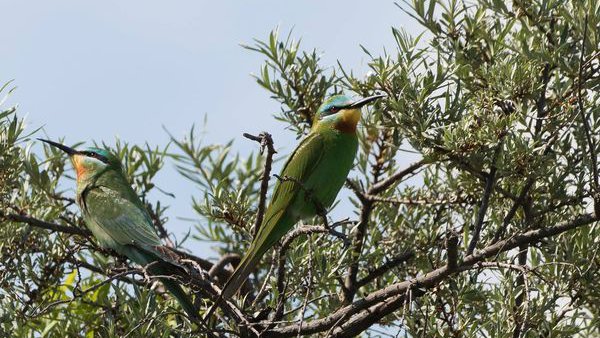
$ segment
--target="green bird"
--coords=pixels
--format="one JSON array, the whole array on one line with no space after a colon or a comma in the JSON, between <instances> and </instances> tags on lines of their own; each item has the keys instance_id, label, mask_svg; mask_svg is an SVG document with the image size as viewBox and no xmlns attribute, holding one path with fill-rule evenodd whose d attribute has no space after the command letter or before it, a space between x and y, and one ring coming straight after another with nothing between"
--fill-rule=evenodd
<instances>
[{"instance_id":1,"label":"green bird","mask_svg":"<svg viewBox=\"0 0 600 338\"><path fill-rule=\"evenodd\" d=\"M150 217L142 202L130 185L125 176L119 158L105 149L89 148L84 151L79 151L53 141L38 139L67 153L75 169L77 178L76 201L82 213L83 218L87 226L101 247L113 249L118 253L127 257L134 262L142 266L147 266L149 273L153 275L164 276L172 275L174 270L180 268L169 256L169 250L163 246L154 228ZM159 278L164 286L179 302L186 313L193 319L199 318L195 307L179 284L172 279L164 278Z\"/></svg>"},{"instance_id":2,"label":"green bird","mask_svg":"<svg viewBox=\"0 0 600 338\"><path fill-rule=\"evenodd\" d=\"M265 213L263 222L257 234L239 265L222 290L221 295L213 307L223 299L228 299L236 293L256 266L266 251L270 248L300 220L311 218L330 207L341 189L352 166L358 149L358 139L356 130L361 114L361 107L383 96L377 95L353 101L346 95L335 95L326 100L317 111L311 130L288 159L281 172L270 203Z\"/></svg>"}]
</instances>

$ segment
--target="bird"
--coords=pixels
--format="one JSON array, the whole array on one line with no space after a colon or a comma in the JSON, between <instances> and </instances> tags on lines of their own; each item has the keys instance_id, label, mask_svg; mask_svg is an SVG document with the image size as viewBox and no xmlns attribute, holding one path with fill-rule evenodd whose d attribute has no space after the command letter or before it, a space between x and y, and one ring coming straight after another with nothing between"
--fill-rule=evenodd
<instances>
[{"instance_id":1,"label":"bird","mask_svg":"<svg viewBox=\"0 0 600 338\"><path fill-rule=\"evenodd\" d=\"M172 252L164 247L155 231L150 215L142 202L129 183L124 173L120 159L112 153L104 149L96 148L90 148L80 151L50 140L37 139L65 152L69 156L76 173L76 201L81 211L85 223L101 247L111 249L140 265L145 266L151 275L162 276L172 275L174 270L182 267L173 260ZM164 277L158 277L163 285L178 301L183 309L191 319L199 319L198 312L187 294L175 280Z\"/></svg>"},{"instance_id":2,"label":"bird","mask_svg":"<svg viewBox=\"0 0 600 338\"><path fill-rule=\"evenodd\" d=\"M265 253L273 246L298 222L321 214L332 205L351 169L358 149L357 125L361 116L361 107L386 95L376 95L356 100L344 95L334 95L323 102L316 112L311 129L287 160L278 178L270 203L265 212L262 224L241 261L222 289L219 297L208 312L205 318L209 317L220 302L229 299L239 290Z\"/></svg>"}]
</instances>

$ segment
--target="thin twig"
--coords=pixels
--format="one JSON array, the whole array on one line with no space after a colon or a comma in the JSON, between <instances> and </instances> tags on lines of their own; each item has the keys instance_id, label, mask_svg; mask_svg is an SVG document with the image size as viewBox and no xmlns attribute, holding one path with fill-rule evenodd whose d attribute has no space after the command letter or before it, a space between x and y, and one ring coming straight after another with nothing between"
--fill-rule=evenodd
<instances>
[{"instance_id":1,"label":"thin twig","mask_svg":"<svg viewBox=\"0 0 600 338\"><path fill-rule=\"evenodd\" d=\"M309 248L308 259L308 273L307 277L306 277L308 281L306 287L306 292L304 298L302 309L300 313L300 321L298 326L298 330L297 337L301 337L302 326L304 322L304 318L308 304L310 292L311 292L313 281L313 260L312 262L313 254L312 241L309 240L308 244Z\"/></svg>"},{"instance_id":2,"label":"thin twig","mask_svg":"<svg viewBox=\"0 0 600 338\"><path fill-rule=\"evenodd\" d=\"M516 286L523 286L525 289L518 294L515 300L515 328L513 332L513 338L519 338L526 333L529 300L529 286L527 273L529 270L526 265L527 261L528 246L525 245L520 248L521 249L518 255L518 263L522 268L521 273L516 277ZM519 319L518 309L522 308L522 315Z\"/></svg>"},{"instance_id":3,"label":"thin twig","mask_svg":"<svg viewBox=\"0 0 600 338\"><path fill-rule=\"evenodd\" d=\"M268 271L264 279L264 281L258 291L255 298L252 303L253 308L256 304L257 304L257 302L261 301L263 297L267 295L267 289L266 287L274 271L277 260L277 252L273 250L272 257L272 262Z\"/></svg>"},{"instance_id":4,"label":"thin twig","mask_svg":"<svg viewBox=\"0 0 600 338\"><path fill-rule=\"evenodd\" d=\"M337 237L338 232L331 232L336 225L344 223L340 222L339 223L335 223L330 227L310 225L301 227L294 230L289 233L282 239L279 251L279 256L277 274L277 285L279 296L277 302L277 306L274 318L275 321L281 320L284 311L285 287L286 269L285 271L286 254L293 240L302 235L309 235L315 233L329 233Z\"/></svg>"},{"instance_id":5,"label":"thin twig","mask_svg":"<svg viewBox=\"0 0 600 338\"><path fill-rule=\"evenodd\" d=\"M146 209L148 212L153 223L155 229L158 231L159 237L165 241L167 247L171 248L175 248L175 244L170 238L168 232L165 227L158 214L155 212L150 203L146 203Z\"/></svg>"},{"instance_id":6,"label":"thin twig","mask_svg":"<svg viewBox=\"0 0 600 338\"><path fill-rule=\"evenodd\" d=\"M485 187L478 212L473 234L469 243L467 251L467 255L470 255L474 250L479 240L480 234L485 220L485 216L488 208L489 202L490 197L493 191L493 185L494 185L497 168L493 165L491 168L487 178Z\"/></svg>"},{"instance_id":7,"label":"thin twig","mask_svg":"<svg viewBox=\"0 0 600 338\"><path fill-rule=\"evenodd\" d=\"M415 253L412 251L406 251L386 261L385 263L369 272L365 277L356 282L358 288L368 284L377 278L383 275L392 269L406 262L414 257Z\"/></svg>"},{"instance_id":8,"label":"thin twig","mask_svg":"<svg viewBox=\"0 0 600 338\"><path fill-rule=\"evenodd\" d=\"M216 276L223 275L223 271L226 271L225 267L230 264L235 267L239 263L241 259L240 255L234 253L230 253L224 255L212 266L208 272L209 278L213 278Z\"/></svg>"},{"instance_id":9,"label":"thin twig","mask_svg":"<svg viewBox=\"0 0 600 338\"><path fill-rule=\"evenodd\" d=\"M346 184L354 193L358 199L362 202L364 202L367 198L366 194L355 182L348 178L346 180Z\"/></svg>"},{"instance_id":10,"label":"thin twig","mask_svg":"<svg viewBox=\"0 0 600 338\"><path fill-rule=\"evenodd\" d=\"M267 149L267 153L263 170L261 177L261 182L258 209L256 216L255 222L252 229L253 236L256 237L262 223L265 211L266 201L266 197L268 190L268 183L270 179L270 174L273 160L273 156L276 152L273 145L272 135L266 132L260 132L259 136L255 136L244 132L243 136L254 141L259 142L261 148L260 153L262 154L266 148Z\"/></svg>"},{"instance_id":11,"label":"thin twig","mask_svg":"<svg viewBox=\"0 0 600 338\"><path fill-rule=\"evenodd\" d=\"M351 262L348 268L348 272L344 281L342 289L342 303L346 305L350 304L352 302L358 288L356 284L359 267L359 263L365 236L373 207L373 202L368 200L364 202L363 201L361 211L360 220L356 228L356 231L352 243L351 254L350 258Z\"/></svg>"},{"instance_id":12,"label":"thin twig","mask_svg":"<svg viewBox=\"0 0 600 338\"><path fill-rule=\"evenodd\" d=\"M11 221L25 223L31 226L39 228L73 235L77 235L85 237L91 237L91 232L86 229L52 223L44 221L24 215L12 214L3 215L1 210L0 212L0 218L5 218Z\"/></svg>"},{"instance_id":13,"label":"thin twig","mask_svg":"<svg viewBox=\"0 0 600 338\"><path fill-rule=\"evenodd\" d=\"M584 21L584 31L583 33L581 51L579 61L577 97L579 111L582 119L585 135L589 150L590 161L592 170L592 176L594 208L594 212L598 215L600 215L600 189L598 169L596 152L595 151L595 141L591 134L591 128L589 124L588 118L585 114L582 91L583 83L583 69L585 50L585 43L587 35L588 23L588 14L586 14Z\"/></svg>"},{"instance_id":14,"label":"thin twig","mask_svg":"<svg viewBox=\"0 0 600 338\"><path fill-rule=\"evenodd\" d=\"M447 266L449 270L455 270L458 265L458 236L453 230L449 230L447 234L446 244L447 256Z\"/></svg>"},{"instance_id":15,"label":"thin twig","mask_svg":"<svg viewBox=\"0 0 600 338\"><path fill-rule=\"evenodd\" d=\"M410 198L390 198L375 196L367 196L372 201L382 203L387 203L396 205L417 206L433 206L440 205L463 204L469 204L473 202L467 198L462 198L457 196L453 196L450 198L439 198L435 199L421 198L414 199Z\"/></svg>"},{"instance_id":16,"label":"thin twig","mask_svg":"<svg viewBox=\"0 0 600 338\"><path fill-rule=\"evenodd\" d=\"M410 165L406 168L400 171L395 173L383 180L374 185L369 189L368 193L371 195L375 195L385 190L392 185L397 182L401 180L407 176L413 173L422 167L427 164L424 159L414 163Z\"/></svg>"}]
</instances>

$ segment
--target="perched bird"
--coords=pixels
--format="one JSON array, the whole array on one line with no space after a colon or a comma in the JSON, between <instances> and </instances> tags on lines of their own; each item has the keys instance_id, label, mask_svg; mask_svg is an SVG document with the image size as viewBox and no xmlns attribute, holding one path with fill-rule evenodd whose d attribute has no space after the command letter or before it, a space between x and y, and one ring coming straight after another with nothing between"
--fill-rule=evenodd
<instances>
[{"instance_id":1,"label":"perched bird","mask_svg":"<svg viewBox=\"0 0 600 338\"><path fill-rule=\"evenodd\" d=\"M146 266L150 274L166 276L171 275L174 270L178 268L168 255L169 250L163 246L155 231L150 217L142 202L130 185L123 172L119 158L104 149L90 148L84 151L79 151L53 141L38 139L64 151L68 154L77 174L77 184L76 199L86 224L101 247L112 249L128 258L139 265ZM164 278L159 278L164 286L179 302L186 313L192 318L199 318L196 308L178 283L172 279Z\"/></svg>"},{"instance_id":2,"label":"perched bird","mask_svg":"<svg viewBox=\"0 0 600 338\"><path fill-rule=\"evenodd\" d=\"M213 307L223 299L228 299L237 292L265 253L271 247L300 220L313 217L332 205L352 166L357 152L358 142L356 130L361 114L361 107L383 96L377 95L354 101L343 95L335 95L324 102L317 111L311 130L288 159L281 172L270 203L265 213L263 222L257 234L239 265L222 290L221 295Z\"/></svg>"}]
</instances>

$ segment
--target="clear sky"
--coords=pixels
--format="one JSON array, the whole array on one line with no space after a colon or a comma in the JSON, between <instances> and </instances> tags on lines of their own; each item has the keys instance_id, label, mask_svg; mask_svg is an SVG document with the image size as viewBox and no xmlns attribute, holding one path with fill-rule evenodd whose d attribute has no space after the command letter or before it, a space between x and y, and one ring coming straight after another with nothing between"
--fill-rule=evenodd
<instances>
[{"instance_id":1,"label":"clear sky","mask_svg":"<svg viewBox=\"0 0 600 338\"><path fill-rule=\"evenodd\" d=\"M258 71L262 61L260 56L239 46L252 43L253 38L265 39L276 26L285 35L293 28L293 36L302 39L302 48L315 48L323 54L323 65L335 67L337 60L358 74L365 73L367 59L359 44L376 53L395 49L390 27L402 27L415 36L418 32L413 21L391 1L338 0L334 1L115 1L16 1L0 0L0 16L2 20L0 52L0 83L14 78L17 88L8 103L18 103L21 116L26 115L30 128L42 126L50 139L65 138L66 143L101 141L112 144L116 137L128 142L164 145L169 139L162 126L176 136L183 136L193 124L201 126L206 115L208 122L206 143L223 143L235 138L234 150L246 153L256 149L256 144L240 137L243 132L257 133L263 129L272 133L280 154L287 155L297 143L293 134L284 130L284 125L271 117L280 108L249 74ZM194 217L189 197L198 191L182 177L177 175L171 163L167 163L157 182L160 187L177 195L175 201L163 195L156 196L171 205L169 229L178 235L191 226L175 217ZM185 246L202 255L207 255L206 246L192 241Z\"/></svg>"}]
</instances>

